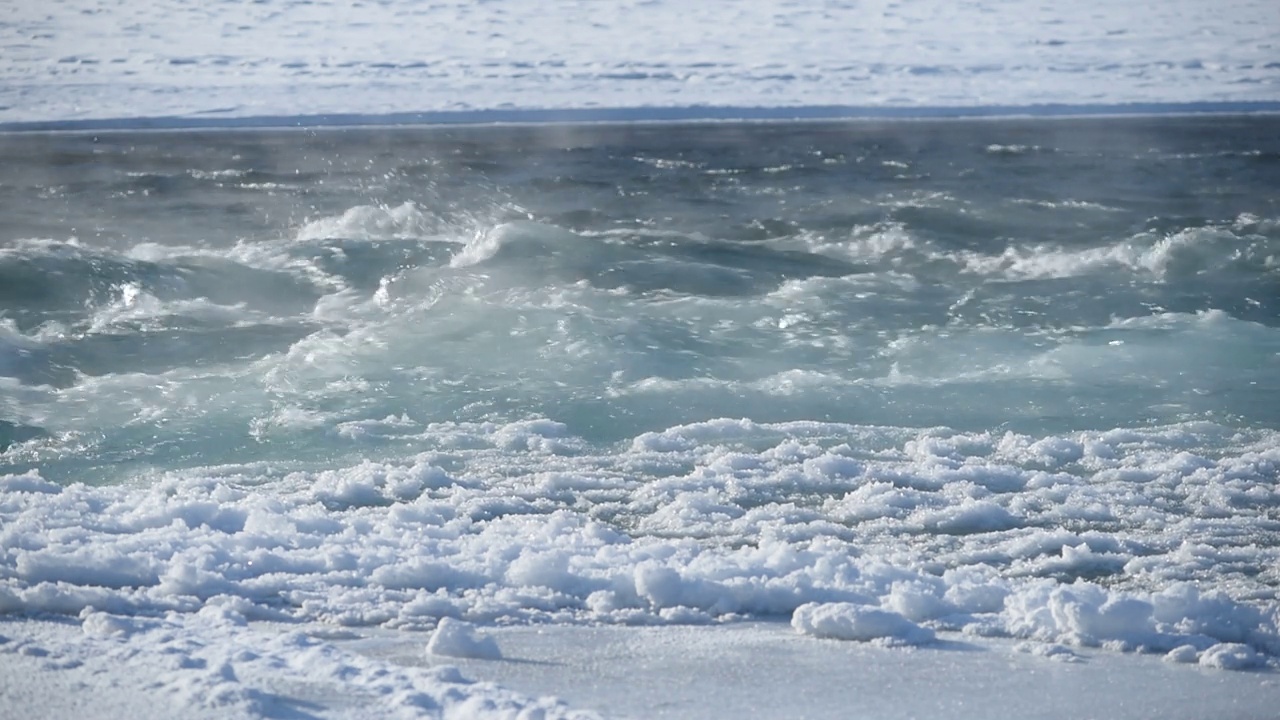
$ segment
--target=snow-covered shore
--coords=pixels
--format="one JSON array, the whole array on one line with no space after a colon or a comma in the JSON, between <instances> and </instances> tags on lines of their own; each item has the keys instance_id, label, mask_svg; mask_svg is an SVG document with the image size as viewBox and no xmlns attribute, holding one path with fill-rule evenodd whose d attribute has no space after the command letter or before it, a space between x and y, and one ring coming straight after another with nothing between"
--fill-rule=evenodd
<instances>
[{"instance_id":1,"label":"snow-covered shore","mask_svg":"<svg viewBox=\"0 0 1280 720\"><path fill-rule=\"evenodd\" d=\"M518 114L529 111L566 111L585 120L613 113L627 119L653 117L655 109L677 108L681 118L768 114L768 108L828 108L826 116L914 108L1014 108L1197 104L1235 108L1280 100L1280 12L1267 0L1177 1L1134 5L1096 0L1054 4L1004 0L963 3L903 3L879 0L814 3L713 0L692 5L658 0L469 2L465 0L338 3L312 0L262 0L253 4L152 0L124 4L95 0L70 0L59 4L18 3L0 27L0 124L148 118L205 122L239 118L353 118L367 122L387 115L492 119L511 113L532 120L559 115Z\"/></svg>"}]
</instances>

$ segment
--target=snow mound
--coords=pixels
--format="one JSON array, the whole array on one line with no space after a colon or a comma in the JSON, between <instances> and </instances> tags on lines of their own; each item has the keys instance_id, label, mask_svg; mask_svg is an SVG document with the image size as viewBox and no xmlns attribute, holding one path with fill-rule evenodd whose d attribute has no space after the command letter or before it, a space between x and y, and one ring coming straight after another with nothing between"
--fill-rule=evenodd
<instances>
[{"instance_id":1,"label":"snow mound","mask_svg":"<svg viewBox=\"0 0 1280 720\"><path fill-rule=\"evenodd\" d=\"M1231 670L1237 670L1258 669L1266 666L1266 658L1248 645L1239 643L1220 643L1212 646L1200 654L1199 662L1200 666Z\"/></svg>"},{"instance_id":2,"label":"snow mound","mask_svg":"<svg viewBox=\"0 0 1280 720\"><path fill-rule=\"evenodd\" d=\"M807 603L797 608L792 615L792 627L802 634L823 638L869 642L890 645L917 645L926 644L935 640L933 631L919 626L898 613L868 606L849 603Z\"/></svg>"},{"instance_id":3,"label":"snow mound","mask_svg":"<svg viewBox=\"0 0 1280 720\"><path fill-rule=\"evenodd\" d=\"M428 654L438 656L485 659L502 659L502 654L494 638L477 633L475 626L466 622L447 617L441 619L426 649Z\"/></svg>"}]
</instances>

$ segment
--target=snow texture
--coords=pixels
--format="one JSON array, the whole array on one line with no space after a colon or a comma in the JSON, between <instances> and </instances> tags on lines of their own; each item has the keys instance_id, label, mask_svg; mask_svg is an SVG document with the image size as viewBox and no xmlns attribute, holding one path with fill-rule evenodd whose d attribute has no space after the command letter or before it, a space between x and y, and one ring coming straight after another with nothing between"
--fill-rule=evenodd
<instances>
[{"instance_id":1,"label":"snow texture","mask_svg":"<svg viewBox=\"0 0 1280 720\"><path fill-rule=\"evenodd\" d=\"M0 612L78 614L91 608L119 614L158 615L228 605L249 619L317 621L341 625L429 629L443 617L477 622L706 623L743 615L793 615L798 630L837 637L921 640L915 625L1086 647L1166 653L1190 644L1206 665L1233 669L1273 663L1280 650L1280 605L1233 600L1222 588L1200 589L1196 582L1226 583L1237 564L1273 566L1276 548L1253 545L1221 549L1178 541L1143 528L1196 526L1206 542L1226 543L1243 523L1264 523L1236 502L1231 523L1209 525L1170 512L1153 524L1150 503L1120 504L1138 462L1210 509L1218 499L1196 495L1202 487L1235 487L1270 509L1277 452L1270 432L1211 461L1187 452L1181 428L1084 433L1030 443L1021 436L881 429L805 422L774 424L722 419L642 434L618 457L594 456L559 423L541 419L504 424L390 425L449 441L451 462L469 456L473 470L454 476L425 454L415 463L379 462L290 474L270 492L241 485L243 467L175 474L149 485L53 486L34 472L0 478ZM789 501L790 493L848 484L827 501L834 518L846 513L879 530L858 548L827 534L828 525ZM628 535L556 504L560 488L626 497L635 533ZM1121 536L1055 529L1106 505L1147 519ZM1096 469L1089 485L1063 471L1082 462L1070 452L1053 461L1045 446L1085 446ZM1160 590L1110 588L1088 580L1100 569L1147 580ZM689 466L688 474L630 482L622 468ZM830 438L857 439L880 459L854 462L841 446L821 449ZM919 558L903 546L928 528L938 548ZM515 448L530 453L527 476L509 466ZM964 466L944 459L959 447L969 458ZM1219 647L1223 644L1247 644L1258 657ZM803 448L793 439L807 434L815 444ZM896 487L883 478L910 479Z\"/></svg>"},{"instance_id":2,"label":"snow texture","mask_svg":"<svg viewBox=\"0 0 1280 720\"><path fill-rule=\"evenodd\" d=\"M528 697L488 683L473 683L451 666L424 667L393 663L349 651L338 642L345 637L340 631L249 625L232 604L209 604L197 613L149 618L118 615L87 608L79 614L80 638L72 637L66 624L32 619L23 624L21 637L0 644L0 714L6 717L65 717L70 704L82 718L230 718L324 717L333 718L575 718L585 720L596 715L572 710L554 698Z\"/></svg>"},{"instance_id":3,"label":"snow texture","mask_svg":"<svg viewBox=\"0 0 1280 720\"><path fill-rule=\"evenodd\" d=\"M479 634L473 624L445 617L439 622L426 648L427 653L438 656L487 659L500 659L502 654L494 638Z\"/></svg>"},{"instance_id":4,"label":"snow texture","mask_svg":"<svg viewBox=\"0 0 1280 720\"><path fill-rule=\"evenodd\" d=\"M898 613L850 603L809 603L796 608L792 617L792 626L800 633L822 638L859 641L877 641L889 645L918 645L934 641L934 633L913 623Z\"/></svg>"}]
</instances>

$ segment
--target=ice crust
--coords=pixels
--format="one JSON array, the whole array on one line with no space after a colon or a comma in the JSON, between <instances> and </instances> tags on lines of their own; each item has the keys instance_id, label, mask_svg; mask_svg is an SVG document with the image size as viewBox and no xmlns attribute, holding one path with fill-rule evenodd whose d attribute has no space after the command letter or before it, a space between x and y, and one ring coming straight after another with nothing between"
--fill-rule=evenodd
<instances>
[{"instance_id":1,"label":"ice crust","mask_svg":"<svg viewBox=\"0 0 1280 720\"><path fill-rule=\"evenodd\" d=\"M994 2L952 3L836 2L815 6L774 0L746 3L723 0L688 3L630 0L602 3L573 0L488 2L411 0L347 6L303 0L265 0L247 6L180 0L152 0L123 4L75 0L58 4L16 3L0 33L0 122L166 117L205 122L247 117L343 114L356 123L395 113L428 112L427 118L520 119L519 110L624 109L612 119L644 118L663 108L682 108L683 117L759 116L761 108L856 107L867 111L895 107L1029 107L1049 103L1081 107L1144 102L1222 103L1279 100L1280 63L1275 62L1275 6L1266 0L1175 1L1137 4L1093 0L1073 3Z\"/></svg>"},{"instance_id":2,"label":"ice crust","mask_svg":"<svg viewBox=\"0 0 1280 720\"><path fill-rule=\"evenodd\" d=\"M594 713L574 710L552 697L530 697L494 685L469 681L454 666L404 666L357 653L341 646L342 634L275 626L249 625L233 603L210 604L195 614L164 614L155 617L121 616L87 607L78 614L82 637L69 638L60 623L32 619L18 639L0 638L0 660L7 668L25 670L22 686L0 683L7 692L0 694L0 713L25 708L30 717L46 717L45 708L64 706L65 698L40 699L44 672L85 678L111 676L112 682L87 693L82 686L75 691L92 701L80 711L90 718L127 717L140 710L155 718L235 718L288 717L305 709L308 717L357 718L570 718L582 720L599 717ZM323 705L303 699L311 687ZM145 707L138 707L137 697L147 698Z\"/></svg>"}]
</instances>

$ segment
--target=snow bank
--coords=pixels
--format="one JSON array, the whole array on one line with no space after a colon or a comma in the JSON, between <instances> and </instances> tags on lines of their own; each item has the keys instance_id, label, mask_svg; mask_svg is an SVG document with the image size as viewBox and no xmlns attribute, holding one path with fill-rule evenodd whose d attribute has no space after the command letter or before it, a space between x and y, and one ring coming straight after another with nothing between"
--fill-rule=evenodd
<instances>
[{"instance_id":1,"label":"snow bank","mask_svg":"<svg viewBox=\"0 0 1280 720\"><path fill-rule=\"evenodd\" d=\"M1224 669L1277 664L1280 607L1266 596L1266 573L1277 564L1276 548L1253 544L1243 530L1267 522L1274 505L1275 436L1266 430L1221 437L1210 427L1085 432L1058 439L806 423L763 424L719 419L641 436L598 454L559 423L542 420L424 428L402 418L398 430L447 440L446 450L424 452L411 461L363 463L246 483L242 466L170 473L149 485L57 486L32 473L0 478L0 612L79 616L87 607L118 615L153 616L225 607L248 619L311 621L337 625L439 630L435 647L447 653L494 653L447 621L632 624L705 623L748 617L791 617L800 631L825 636L917 643L942 630L1084 647L1167 654ZM1144 482L1165 494L1160 505L1132 493L1132 474L1141 470ZM1088 520L1097 529L1075 532L1060 528ZM512 465L513 446L522 448L521 465Z\"/></svg>"},{"instance_id":2,"label":"snow bank","mask_svg":"<svg viewBox=\"0 0 1280 720\"><path fill-rule=\"evenodd\" d=\"M149 117L184 118L199 124L246 117L292 118L347 113L347 123L399 113L403 122L472 117L472 121L557 119L557 109L597 111L580 119L663 117L663 108L683 108L686 117L739 117L768 108L826 108L827 116L851 105L867 111L897 107L1022 107L1058 102L1083 107L1122 103L1277 101L1280 66L1274 62L1274 11L1268 0L1175 1L1137 6L1096 0L1073 3L834 3L818 7L776 0L748 3L714 0L696 4L627 0L606 3L524 0L495 3L413 0L346 6L290 0L265 0L248 5L161 0L125 4L78 0L54 5L17 4L0 30L0 46L12 49L0 59L0 122Z\"/></svg>"}]
</instances>

